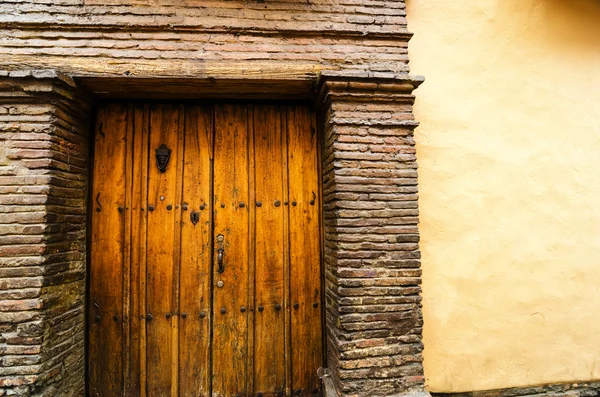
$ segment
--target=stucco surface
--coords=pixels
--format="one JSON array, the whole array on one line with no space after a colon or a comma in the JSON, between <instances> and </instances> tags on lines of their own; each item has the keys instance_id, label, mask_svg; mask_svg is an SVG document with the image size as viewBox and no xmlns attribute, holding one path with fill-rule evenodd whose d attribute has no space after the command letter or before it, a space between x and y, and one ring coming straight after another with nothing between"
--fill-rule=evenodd
<instances>
[{"instance_id":1,"label":"stucco surface","mask_svg":"<svg viewBox=\"0 0 600 397\"><path fill-rule=\"evenodd\" d=\"M409 29L415 33L409 47L412 73L426 75L426 82L418 91L414 117L422 123L416 133L419 163L421 224L424 283L424 362L427 388L434 392L467 391L561 382L600 379L600 4L597 0L495 1L459 0L447 1L407 0Z\"/></svg>"}]
</instances>

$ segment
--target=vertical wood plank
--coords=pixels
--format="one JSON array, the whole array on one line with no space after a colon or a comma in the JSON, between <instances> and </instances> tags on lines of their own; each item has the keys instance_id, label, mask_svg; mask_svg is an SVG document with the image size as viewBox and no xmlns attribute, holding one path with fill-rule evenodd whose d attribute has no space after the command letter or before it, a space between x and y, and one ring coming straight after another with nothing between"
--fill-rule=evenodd
<instances>
[{"instance_id":1,"label":"vertical wood plank","mask_svg":"<svg viewBox=\"0 0 600 397\"><path fill-rule=\"evenodd\" d=\"M285 350L284 279L285 274L284 261L284 212L283 175L285 171L282 160L282 145L283 135L280 108L272 106L254 106L254 158L256 199L264 204L256 210L255 279L255 304L258 308L255 318L254 341L254 384L255 392L271 395L285 390Z\"/></svg>"},{"instance_id":2,"label":"vertical wood plank","mask_svg":"<svg viewBox=\"0 0 600 397\"><path fill-rule=\"evenodd\" d=\"M185 106L181 103L178 107L177 152L174 160L173 167L176 167L176 185L175 199L171 209L174 213L175 217L175 226L173 256L173 285L172 290L171 321L172 349L171 372L171 396L179 396L179 336L180 292L180 274L181 248L181 229L182 211L181 206L183 190L184 146Z\"/></svg>"},{"instance_id":3,"label":"vertical wood plank","mask_svg":"<svg viewBox=\"0 0 600 397\"><path fill-rule=\"evenodd\" d=\"M90 390L92 395L111 396L120 396L123 392L123 304L124 300L123 281L124 252L125 248L125 214L118 210L119 206L125 206L125 181L127 133L127 108L123 105L106 105L99 107L96 126L94 169L92 194L94 198L92 216L90 260L90 291L89 330Z\"/></svg>"},{"instance_id":4,"label":"vertical wood plank","mask_svg":"<svg viewBox=\"0 0 600 397\"><path fill-rule=\"evenodd\" d=\"M320 225L319 184L317 154L317 135L312 120L311 112L305 107L290 106L287 112L289 189L291 202L297 204L290 207L290 268L292 316L291 334L292 350L292 387L294 391L301 389L306 394L319 386L316 371L322 364L321 280L320 261Z\"/></svg>"},{"instance_id":5,"label":"vertical wood plank","mask_svg":"<svg viewBox=\"0 0 600 397\"><path fill-rule=\"evenodd\" d=\"M254 396L254 325L256 313L255 298L255 248L256 240L255 236L256 228L256 215L257 205L255 181L255 173L254 160L255 156L254 147L254 133L253 120L254 106L248 106L247 124L248 142L248 176L249 200L248 211L249 215L248 222L248 268L247 301L250 307L247 318L248 323L247 344L247 377L246 396Z\"/></svg>"},{"instance_id":6,"label":"vertical wood plank","mask_svg":"<svg viewBox=\"0 0 600 397\"><path fill-rule=\"evenodd\" d=\"M131 288L132 268L131 258L132 250L132 224L131 207L133 184L133 160L134 128L134 110L133 105L128 104L126 109L127 113L126 132L125 177L125 194L123 208L124 225L123 264L123 314L122 323L124 339L123 342L123 360L124 364L123 369L124 389L128 391L131 374L131 367L132 339L130 318L131 316L131 298L132 292Z\"/></svg>"},{"instance_id":7,"label":"vertical wood plank","mask_svg":"<svg viewBox=\"0 0 600 397\"><path fill-rule=\"evenodd\" d=\"M247 124L248 110L247 106L227 105L217 105L215 110L214 177L214 239L222 235L223 258L224 272L219 274L217 261L219 242L215 240L213 262L213 325L212 374L212 396L230 396L245 393L247 386L247 366L248 303L246 292L248 288L248 186L248 131ZM219 282L224 283L219 287ZM242 312L242 307L247 309Z\"/></svg>"},{"instance_id":8,"label":"vertical wood plank","mask_svg":"<svg viewBox=\"0 0 600 397\"><path fill-rule=\"evenodd\" d=\"M201 313L205 314L210 312L211 250L211 213L212 209L211 178L212 141L213 131L212 107L186 106L185 117L185 145L183 157L183 182L181 244L180 290L179 367L180 397L210 396L210 317L201 317ZM200 215L197 224L192 223L190 215L195 212Z\"/></svg>"},{"instance_id":9,"label":"vertical wood plank","mask_svg":"<svg viewBox=\"0 0 600 397\"><path fill-rule=\"evenodd\" d=\"M145 396L145 321L141 318L145 315L146 255L146 218L148 155L149 121L148 105L133 105L133 137L131 150L132 156L132 182L130 211L131 223L131 247L130 308L129 321L130 325L129 364L128 376L126 380L126 395L134 397Z\"/></svg>"},{"instance_id":10,"label":"vertical wood plank","mask_svg":"<svg viewBox=\"0 0 600 397\"><path fill-rule=\"evenodd\" d=\"M284 202L286 206L283 213L283 246L284 250L283 255L284 278L283 282L284 302L284 329L285 393L287 395L291 395L292 374L291 363L291 316L290 293L290 260L289 221L289 209L291 205L289 201L289 186L288 163L287 117L286 108L283 107L279 109L282 122L282 145L280 153L282 160L282 190Z\"/></svg>"},{"instance_id":11,"label":"vertical wood plank","mask_svg":"<svg viewBox=\"0 0 600 397\"><path fill-rule=\"evenodd\" d=\"M147 367L147 396L171 396L173 389L173 363L174 358L172 322L177 318L172 314L176 311L173 298L176 281L173 277L176 270L174 260L177 228L176 223L177 176L179 159L179 107L175 105L152 105L150 117L150 147L148 195L147 276L147 313L152 315L152 321L146 321ZM163 143L171 149L170 159L166 172L161 173L156 165L155 152Z\"/></svg>"},{"instance_id":12,"label":"vertical wood plank","mask_svg":"<svg viewBox=\"0 0 600 397\"><path fill-rule=\"evenodd\" d=\"M89 374L91 391L103 395L153 396L250 395L260 392L265 396L298 393L308 395L319 386L315 370L323 364L321 289L320 198L316 136L311 113L306 107L223 105L211 107L172 105L114 105L99 108L94 164L93 195L99 199L101 211L92 213L91 269L90 274ZM173 150L166 174L158 172L154 150L164 143ZM225 272L218 273L216 236L223 235ZM199 222L194 226L189 218L192 211L200 212ZM141 318L152 313L152 322Z\"/></svg>"}]
</instances>

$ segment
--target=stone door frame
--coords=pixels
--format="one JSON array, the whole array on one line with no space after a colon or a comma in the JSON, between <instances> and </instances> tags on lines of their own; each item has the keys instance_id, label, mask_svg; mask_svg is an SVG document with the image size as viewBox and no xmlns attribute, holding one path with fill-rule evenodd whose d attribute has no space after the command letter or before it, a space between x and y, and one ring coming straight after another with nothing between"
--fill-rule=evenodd
<instances>
[{"instance_id":1,"label":"stone door frame","mask_svg":"<svg viewBox=\"0 0 600 397\"><path fill-rule=\"evenodd\" d=\"M421 280L417 196L417 170L413 131L417 125L412 116L413 91L423 80L403 74L326 71L294 81L284 80L145 79L64 75L54 70L0 71L0 111L5 108L9 123L4 126L10 133L6 153L12 164L0 177L0 187L16 194L13 206L36 204L35 212L15 212L16 232L28 237L15 242L13 250L4 250L16 260L10 270L15 283L35 291L14 301L5 344L24 370L0 377L0 387L40 395L82 395L85 382L85 337L86 253L89 185L91 110L94 99L144 98L171 99L204 98L266 99L293 99L311 100L317 110L322 145L321 154L324 229L325 327L328 367L323 378L327 396L388 396L410 394L425 394L422 358Z\"/></svg>"}]
</instances>

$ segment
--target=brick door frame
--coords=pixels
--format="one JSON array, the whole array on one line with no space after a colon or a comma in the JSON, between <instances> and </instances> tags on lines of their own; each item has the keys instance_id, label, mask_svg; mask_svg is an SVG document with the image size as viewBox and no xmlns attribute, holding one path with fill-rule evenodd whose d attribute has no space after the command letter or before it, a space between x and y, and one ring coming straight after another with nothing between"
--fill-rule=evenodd
<instances>
[{"instance_id":1,"label":"brick door frame","mask_svg":"<svg viewBox=\"0 0 600 397\"><path fill-rule=\"evenodd\" d=\"M38 292L29 297L12 297L27 304L17 304L11 313L15 320L5 339L19 357L36 357L36 365L23 373L14 372L0 379L0 388L41 395L82 395L85 381L84 362L86 256L90 154L91 107L95 98L160 97L154 90L157 82L163 82L162 90L171 94L161 99L190 98L197 95L192 86L202 87L206 98L223 97L218 93L231 91L225 97L239 99L304 99L312 101L317 110L322 146L321 155L324 229L325 327L328 371L323 378L328 396L388 396L425 393L422 360L422 329L420 252L419 248L416 156L412 131L418 125L412 116L413 91L423 80L406 74L328 71L301 81L279 81L266 86L265 79L245 80L242 91L237 80L216 82L204 79L141 80L125 77L106 80L99 77L71 78L53 70L0 71L0 106L17 115L11 127L16 133L9 138L9 156L18 166L0 184L18 192L35 182L43 186L35 197L41 204L39 227L18 232L34 243L15 243L14 258L32 254L38 259L13 267L11 277L23 277ZM14 205L27 205L31 195L15 197ZM32 348L30 352L18 350L24 337ZM82 192L73 196L72 183Z\"/></svg>"}]
</instances>

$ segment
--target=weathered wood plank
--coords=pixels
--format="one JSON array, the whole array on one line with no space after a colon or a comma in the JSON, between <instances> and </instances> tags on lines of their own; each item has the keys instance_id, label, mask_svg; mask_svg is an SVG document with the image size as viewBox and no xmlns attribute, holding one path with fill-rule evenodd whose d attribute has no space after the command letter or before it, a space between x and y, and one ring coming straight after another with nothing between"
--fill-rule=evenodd
<instances>
[{"instance_id":1,"label":"weathered wood plank","mask_svg":"<svg viewBox=\"0 0 600 397\"><path fill-rule=\"evenodd\" d=\"M149 111L148 105L135 105L129 110L133 112L133 138L131 149L133 164L130 212L131 222L131 276L129 281L131 286L129 319L130 325L130 336L129 375L126 381L126 395L131 396L145 396L145 363L146 351L145 333L146 329L144 317L146 312L146 219L148 168Z\"/></svg>"},{"instance_id":2,"label":"weathered wood plank","mask_svg":"<svg viewBox=\"0 0 600 397\"><path fill-rule=\"evenodd\" d=\"M177 282L173 277L175 272L174 253L177 233L175 208L177 196L177 181L179 145L179 107L172 105L153 105L151 109L150 122L150 158L148 192L147 280L147 313L152 315L152 320L146 322L147 334L147 396L171 396L173 391L172 367L174 358L172 322L176 311L173 298ZM171 149L171 157L165 173L161 173L156 165L155 152L163 143Z\"/></svg>"},{"instance_id":3,"label":"weathered wood plank","mask_svg":"<svg viewBox=\"0 0 600 397\"><path fill-rule=\"evenodd\" d=\"M302 389L304 394L319 386L316 371L323 364L322 351L321 286L320 257L320 226L319 185L317 155L317 138L311 113L307 108L296 106L289 106L287 112L289 188L292 205L290 209L290 255L292 319L291 331L292 387L294 391Z\"/></svg>"},{"instance_id":4,"label":"weathered wood plank","mask_svg":"<svg viewBox=\"0 0 600 397\"><path fill-rule=\"evenodd\" d=\"M282 129L280 108L272 106L254 106L253 124L254 128L254 163L256 200L262 202L262 206L257 208L255 219L256 225L255 296L255 304L258 309L255 317L254 342L254 391L270 395L285 390L285 357L284 292L285 260L284 211L288 210L284 204L283 181L285 171L282 160L282 143L284 136Z\"/></svg>"},{"instance_id":5,"label":"weathered wood plank","mask_svg":"<svg viewBox=\"0 0 600 397\"><path fill-rule=\"evenodd\" d=\"M92 215L90 262L89 348L90 371L89 376L91 393L97 395L121 395L123 391L123 304L124 293L123 289L125 241L125 214L118 209L125 206L127 125L127 106L119 104L100 106L97 114L93 184L92 192L94 199Z\"/></svg>"},{"instance_id":6,"label":"weathered wood plank","mask_svg":"<svg viewBox=\"0 0 600 397\"><path fill-rule=\"evenodd\" d=\"M181 266L180 270L179 371L180 395L185 397L208 396L210 392L210 318L200 318L201 313L210 313L210 299L211 265L212 202L211 198L213 117L213 109L209 106L186 106L185 117L185 144L183 156L183 186L181 230ZM191 217L194 212L198 214L197 223L193 223Z\"/></svg>"},{"instance_id":7,"label":"weathered wood plank","mask_svg":"<svg viewBox=\"0 0 600 397\"><path fill-rule=\"evenodd\" d=\"M248 107L235 105L218 105L215 109L214 180L214 217L213 312L212 388L213 396L228 396L245 393L247 388L247 344L248 324L247 320L248 306L247 296L249 263L248 258L249 247L248 242L248 168L249 164L248 151ZM218 248L223 248L222 259L223 271L219 273ZM221 235L224 241L218 241Z\"/></svg>"},{"instance_id":8,"label":"weathered wood plank","mask_svg":"<svg viewBox=\"0 0 600 397\"><path fill-rule=\"evenodd\" d=\"M316 369L322 365L320 203L317 144L312 112L302 106L246 105L111 105L100 110L98 117L104 140L107 126L114 132L106 143L97 142L94 189L108 192L108 202L116 210L104 218L106 207L93 216L92 259L100 260L101 267L92 268L92 293L104 297L91 308L101 315L100 324L90 323L90 358L99 360L90 366L91 385L101 391L138 396L252 395L260 392L265 396L311 392L318 387ZM154 151L164 142L171 150L171 157L165 173L158 170ZM100 335L99 328L105 324L106 306L119 325L110 332ZM223 248L223 272L219 271L219 248ZM118 239L97 238L117 233ZM192 222L191 213L198 213L197 223ZM106 342L118 348L105 350Z\"/></svg>"}]
</instances>

